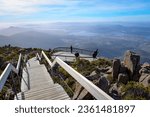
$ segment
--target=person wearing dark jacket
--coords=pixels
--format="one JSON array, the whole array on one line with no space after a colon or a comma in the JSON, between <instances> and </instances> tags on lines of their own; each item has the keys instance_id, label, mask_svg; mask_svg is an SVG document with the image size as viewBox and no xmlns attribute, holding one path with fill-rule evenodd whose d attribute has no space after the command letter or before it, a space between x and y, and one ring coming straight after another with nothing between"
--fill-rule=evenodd
<instances>
[{"instance_id":1,"label":"person wearing dark jacket","mask_svg":"<svg viewBox=\"0 0 150 117\"><path fill-rule=\"evenodd\" d=\"M79 56L79 54L76 50L75 57L78 58Z\"/></svg>"},{"instance_id":2,"label":"person wearing dark jacket","mask_svg":"<svg viewBox=\"0 0 150 117\"><path fill-rule=\"evenodd\" d=\"M98 53L98 48L95 52L94 50L92 57L93 55L93 58L96 58Z\"/></svg>"},{"instance_id":3,"label":"person wearing dark jacket","mask_svg":"<svg viewBox=\"0 0 150 117\"><path fill-rule=\"evenodd\" d=\"M73 52L73 48L72 45L70 46L71 54Z\"/></svg>"}]
</instances>

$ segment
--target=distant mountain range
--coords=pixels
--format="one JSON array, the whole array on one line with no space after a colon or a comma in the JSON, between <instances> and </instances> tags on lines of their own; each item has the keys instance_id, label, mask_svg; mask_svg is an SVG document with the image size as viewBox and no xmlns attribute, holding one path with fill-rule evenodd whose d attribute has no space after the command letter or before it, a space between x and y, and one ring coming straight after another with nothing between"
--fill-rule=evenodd
<instances>
[{"instance_id":1,"label":"distant mountain range","mask_svg":"<svg viewBox=\"0 0 150 117\"><path fill-rule=\"evenodd\" d=\"M33 25L11 26L7 28L3 29L0 30L0 46L6 45L7 44L11 44L15 46L26 47L31 47L42 48L46 49L53 48L60 46L68 46L73 45L71 46L87 49L94 50L98 48L99 50L100 56L104 56L110 58L117 57L121 58L125 51L128 50L132 50L136 52L142 56L142 62L146 62L144 61L150 62L150 26L146 25L146 26L138 25L134 25L112 24L90 23L50 23L52 24Z\"/></svg>"}]
</instances>

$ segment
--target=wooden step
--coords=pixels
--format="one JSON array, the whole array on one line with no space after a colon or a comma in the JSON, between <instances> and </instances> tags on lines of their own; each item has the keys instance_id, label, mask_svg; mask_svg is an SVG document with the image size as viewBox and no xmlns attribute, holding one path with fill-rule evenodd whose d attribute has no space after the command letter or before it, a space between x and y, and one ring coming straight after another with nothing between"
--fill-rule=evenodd
<instances>
[{"instance_id":1,"label":"wooden step","mask_svg":"<svg viewBox=\"0 0 150 117\"><path fill-rule=\"evenodd\" d=\"M54 84L53 80L52 79L45 66L44 64L40 65L37 59L33 58L29 60L27 64L29 64L27 68L28 73L24 71L23 73L23 77L21 86L22 88L22 92L17 95L19 99L32 100L55 100L53 99L59 100L66 99L70 99L69 97L62 87L58 84ZM16 97L15 98L16 100Z\"/></svg>"}]
</instances>

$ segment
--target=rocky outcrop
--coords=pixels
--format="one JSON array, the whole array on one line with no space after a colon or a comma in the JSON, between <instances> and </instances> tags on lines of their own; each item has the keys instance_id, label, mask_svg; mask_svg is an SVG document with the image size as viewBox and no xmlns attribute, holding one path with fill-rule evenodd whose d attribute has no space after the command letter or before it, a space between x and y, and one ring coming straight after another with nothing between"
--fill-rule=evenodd
<instances>
[{"instance_id":1,"label":"rocky outcrop","mask_svg":"<svg viewBox=\"0 0 150 117\"><path fill-rule=\"evenodd\" d=\"M128 50L128 51L125 52L124 60L124 64L127 69L128 69L130 78L131 80L135 80L133 79L134 75L138 72L138 69L140 65L140 56L137 54Z\"/></svg>"},{"instance_id":2,"label":"rocky outcrop","mask_svg":"<svg viewBox=\"0 0 150 117\"><path fill-rule=\"evenodd\" d=\"M140 82L146 87L150 86L150 74L143 73L140 78L139 81Z\"/></svg>"},{"instance_id":3,"label":"rocky outcrop","mask_svg":"<svg viewBox=\"0 0 150 117\"><path fill-rule=\"evenodd\" d=\"M148 63L144 63L141 67L140 71L139 69L139 74L141 75L139 79L140 84L141 83L146 87L150 86L150 64Z\"/></svg>"},{"instance_id":4,"label":"rocky outcrop","mask_svg":"<svg viewBox=\"0 0 150 117\"><path fill-rule=\"evenodd\" d=\"M123 74L128 72L128 70L122 62L120 68L119 73L123 73Z\"/></svg>"},{"instance_id":5,"label":"rocky outcrop","mask_svg":"<svg viewBox=\"0 0 150 117\"><path fill-rule=\"evenodd\" d=\"M76 85L75 90L75 92L72 99L75 100L76 100L81 92L84 88L77 82L76 81L75 87Z\"/></svg>"},{"instance_id":6,"label":"rocky outcrop","mask_svg":"<svg viewBox=\"0 0 150 117\"><path fill-rule=\"evenodd\" d=\"M85 77L92 82L105 92L107 93L113 98L118 100L119 99L149 99L150 95L150 93L146 93L149 91L144 89L148 89L146 88L150 86L150 64L148 63L140 64L140 57L139 55L135 53L130 51L126 51L125 54L123 61L121 63L120 59L114 59L113 62L112 66L106 66L108 67L102 66L96 67L92 73L88 76ZM85 89L81 86L77 85L76 88L75 92L76 92L73 98L74 99L93 99L93 96ZM138 85L135 85L134 87L130 84L133 82ZM128 86L132 86L127 90L125 89L129 87ZM145 94L144 90L147 91ZM128 87L124 88L124 86L126 86Z\"/></svg>"},{"instance_id":7,"label":"rocky outcrop","mask_svg":"<svg viewBox=\"0 0 150 117\"><path fill-rule=\"evenodd\" d=\"M77 99L78 100L88 100L93 99L93 96L85 89L83 89L79 95Z\"/></svg>"},{"instance_id":8,"label":"rocky outcrop","mask_svg":"<svg viewBox=\"0 0 150 117\"><path fill-rule=\"evenodd\" d=\"M108 93L109 91L110 86L110 82L109 81L106 77L103 76L99 78L98 87L104 91L104 92Z\"/></svg>"},{"instance_id":9,"label":"rocky outcrop","mask_svg":"<svg viewBox=\"0 0 150 117\"><path fill-rule=\"evenodd\" d=\"M97 68L96 71L97 74L102 73L106 73L109 69L110 71L111 67L107 67L105 68Z\"/></svg>"},{"instance_id":10,"label":"rocky outcrop","mask_svg":"<svg viewBox=\"0 0 150 117\"><path fill-rule=\"evenodd\" d=\"M140 74L144 73L149 74L150 74L150 64L148 63L144 63L141 67L141 69L139 71Z\"/></svg>"},{"instance_id":11,"label":"rocky outcrop","mask_svg":"<svg viewBox=\"0 0 150 117\"><path fill-rule=\"evenodd\" d=\"M84 90L84 86L83 88L78 82L76 82L76 86L74 95L72 99L75 100L84 100L89 99L87 100L92 99L93 99L93 97L85 88Z\"/></svg>"},{"instance_id":12,"label":"rocky outcrop","mask_svg":"<svg viewBox=\"0 0 150 117\"><path fill-rule=\"evenodd\" d=\"M93 71L90 75L90 76L85 77L92 82L105 92L108 93L109 93L110 83L108 79L107 81L107 74L101 73L101 75L100 76L95 73L95 71ZM75 92L73 98L71 99L75 99L79 100L84 99L84 100L89 99L93 99L93 96L85 89L78 83L76 82Z\"/></svg>"},{"instance_id":13,"label":"rocky outcrop","mask_svg":"<svg viewBox=\"0 0 150 117\"><path fill-rule=\"evenodd\" d=\"M112 68L112 72L113 80L117 79L118 77L119 72L121 64L120 59L114 59L113 62Z\"/></svg>"},{"instance_id":14,"label":"rocky outcrop","mask_svg":"<svg viewBox=\"0 0 150 117\"><path fill-rule=\"evenodd\" d=\"M100 77L99 76L96 72L97 71L93 71L89 76L86 76L87 79L91 81L96 80Z\"/></svg>"},{"instance_id":15,"label":"rocky outcrop","mask_svg":"<svg viewBox=\"0 0 150 117\"><path fill-rule=\"evenodd\" d=\"M106 73L109 74L111 74L113 70L111 67Z\"/></svg>"},{"instance_id":16,"label":"rocky outcrop","mask_svg":"<svg viewBox=\"0 0 150 117\"><path fill-rule=\"evenodd\" d=\"M123 63L122 61L121 63L119 59L114 59L113 61L112 72L113 80L116 81L117 79L117 83L120 83L127 84L128 81L138 81L140 77L139 71L141 67L140 66L140 56L135 53L130 51L126 51L125 54ZM143 69L144 71L144 68ZM142 70L141 71L142 73Z\"/></svg>"},{"instance_id":17,"label":"rocky outcrop","mask_svg":"<svg viewBox=\"0 0 150 117\"><path fill-rule=\"evenodd\" d=\"M150 69L145 68L141 68L139 72L139 74L146 73L144 74L149 74L150 73Z\"/></svg>"},{"instance_id":18,"label":"rocky outcrop","mask_svg":"<svg viewBox=\"0 0 150 117\"><path fill-rule=\"evenodd\" d=\"M120 88L117 84L116 82L115 84L113 84L109 90L109 93L113 99L120 100L121 98L121 93Z\"/></svg>"},{"instance_id":19,"label":"rocky outcrop","mask_svg":"<svg viewBox=\"0 0 150 117\"><path fill-rule=\"evenodd\" d=\"M127 83L129 80L129 78L127 74L120 73L118 76L118 83L120 83L127 84Z\"/></svg>"}]
</instances>

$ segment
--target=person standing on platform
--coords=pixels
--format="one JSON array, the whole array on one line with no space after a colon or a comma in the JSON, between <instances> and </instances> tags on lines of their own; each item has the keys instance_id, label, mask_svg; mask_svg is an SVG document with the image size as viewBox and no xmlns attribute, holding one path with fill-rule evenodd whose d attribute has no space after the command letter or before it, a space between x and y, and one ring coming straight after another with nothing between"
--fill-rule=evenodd
<instances>
[{"instance_id":1,"label":"person standing on platform","mask_svg":"<svg viewBox=\"0 0 150 117\"><path fill-rule=\"evenodd\" d=\"M72 45L70 46L71 54L73 52L73 48Z\"/></svg>"},{"instance_id":2,"label":"person standing on platform","mask_svg":"<svg viewBox=\"0 0 150 117\"><path fill-rule=\"evenodd\" d=\"M75 54L76 59L79 59L79 52L76 51Z\"/></svg>"},{"instance_id":3,"label":"person standing on platform","mask_svg":"<svg viewBox=\"0 0 150 117\"><path fill-rule=\"evenodd\" d=\"M96 58L98 53L98 48L95 52L94 50L93 57L94 58Z\"/></svg>"}]
</instances>

